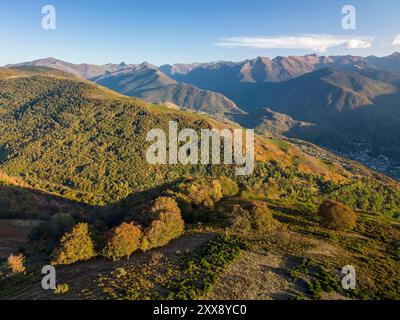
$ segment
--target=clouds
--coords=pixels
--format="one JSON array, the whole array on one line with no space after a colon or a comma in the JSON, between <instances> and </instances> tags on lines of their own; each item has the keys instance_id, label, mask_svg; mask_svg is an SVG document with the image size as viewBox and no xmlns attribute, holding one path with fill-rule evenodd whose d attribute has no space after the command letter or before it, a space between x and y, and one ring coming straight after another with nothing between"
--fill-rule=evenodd
<instances>
[{"instance_id":1,"label":"clouds","mask_svg":"<svg viewBox=\"0 0 400 320\"><path fill-rule=\"evenodd\" d=\"M397 36L392 43L393 46L400 46L400 35L397 35Z\"/></svg>"},{"instance_id":2,"label":"clouds","mask_svg":"<svg viewBox=\"0 0 400 320\"><path fill-rule=\"evenodd\" d=\"M222 47L242 47L268 49L301 49L312 50L320 52L324 52L330 48L335 47L344 46L350 49L361 49L370 48L372 45L373 38L369 37L344 37L325 34L315 34L313 35L292 36L270 37L236 37L226 38L217 43L216 45Z\"/></svg>"}]
</instances>

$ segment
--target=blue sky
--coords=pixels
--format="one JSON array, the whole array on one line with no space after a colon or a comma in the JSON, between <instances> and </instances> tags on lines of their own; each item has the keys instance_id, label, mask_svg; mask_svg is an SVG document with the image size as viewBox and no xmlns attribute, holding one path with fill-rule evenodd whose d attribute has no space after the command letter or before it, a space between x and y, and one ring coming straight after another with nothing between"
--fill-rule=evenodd
<instances>
[{"instance_id":1,"label":"blue sky","mask_svg":"<svg viewBox=\"0 0 400 320\"><path fill-rule=\"evenodd\" d=\"M137 63L147 61L157 65L178 62L184 63L223 60L239 61L258 56L296 55L304 53L370 55L386 55L400 50L400 44L393 45L394 40L400 33L400 0L394 0L200 0L132 0L128 1L110 0L49 0L45 1L29 0L0 0L0 65L38 59L50 56L76 63L88 62L98 64L113 62ZM53 5L56 9L57 29L53 31L41 29L42 11L43 5ZM356 8L357 30L343 30L341 23L343 6L350 4ZM317 44L306 46L310 41ZM325 42L332 45L325 48Z\"/></svg>"}]
</instances>

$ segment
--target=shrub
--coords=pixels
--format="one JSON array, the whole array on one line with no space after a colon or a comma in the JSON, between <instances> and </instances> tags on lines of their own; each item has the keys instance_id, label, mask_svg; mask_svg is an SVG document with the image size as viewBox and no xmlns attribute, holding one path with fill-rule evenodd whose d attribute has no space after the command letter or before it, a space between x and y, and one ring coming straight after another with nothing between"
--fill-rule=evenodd
<instances>
[{"instance_id":1,"label":"shrub","mask_svg":"<svg viewBox=\"0 0 400 320\"><path fill-rule=\"evenodd\" d=\"M351 230L356 226L357 216L353 210L347 206L341 203L334 201L330 200L326 200L320 205L318 213L320 220L320 225L324 227L336 230Z\"/></svg>"},{"instance_id":2,"label":"shrub","mask_svg":"<svg viewBox=\"0 0 400 320\"><path fill-rule=\"evenodd\" d=\"M7 260L7 265L13 276L14 275L24 273L26 269L25 268L24 264L25 260L25 257L21 254L17 255L10 255Z\"/></svg>"},{"instance_id":3,"label":"shrub","mask_svg":"<svg viewBox=\"0 0 400 320\"><path fill-rule=\"evenodd\" d=\"M261 233L270 231L276 228L278 223L274 218L266 203L259 201L255 201L243 206L237 204L233 206L232 210L228 213L227 220L227 226L235 230L248 232L253 231Z\"/></svg>"},{"instance_id":4,"label":"shrub","mask_svg":"<svg viewBox=\"0 0 400 320\"><path fill-rule=\"evenodd\" d=\"M186 222L196 222L200 220L207 223L208 215L201 211L207 212L215 208L216 203L220 201L223 197L221 183L216 179L196 178L194 179L187 179L178 185L176 192L172 193L179 203L182 210L182 214Z\"/></svg>"},{"instance_id":5,"label":"shrub","mask_svg":"<svg viewBox=\"0 0 400 320\"><path fill-rule=\"evenodd\" d=\"M240 231L250 231L251 229L251 217L249 211L248 211L243 208L238 204L236 204L228 214L227 225L229 228Z\"/></svg>"},{"instance_id":6,"label":"shrub","mask_svg":"<svg viewBox=\"0 0 400 320\"><path fill-rule=\"evenodd\" d=\"M64 283L65 284L58 284L54 290L54 293L57 295L64 295L69 293L70 292L70 288L68 284Z\"/></svg>"},{"instance_id":7,"label":"shrub","mask_svg":"<svg viewBox=\"0 0 400 320\"><path fill-rule=\"evenodd\" d=\"M105 247L102 255L115 261L125 256L129 258L131 254L139 248L141 241L142 236L142 232L139 227L132 223L122 223L121 225L111 230L109 238Z\"/></svg>"},{"instance_id":8,"label":"shrub","mask_svg":"<svg viewBox=\"0 0 400 320\"><path fill-rule=\"evenodd\" d=\"M267 203L260 201L252 201L250 205L249 209L252 220L251 219L252 229L258 232L268 232L276 228L278 223L273 217L272 213L268 207Z\"/></svg>"},{"instance_id":9,"label":"shrub","mask_svg":"<svg viewBox=\"0 0 400 320\"><path fill-rule=\"evenodd\" d=\"M40 222L37 226L32 229L29 235L29 239L32 241L48 240L52 239L52 232L50 224L47 222Z\"/></svg>"},{"instance_id":10,"label":"shrub","mask_svg":"<svg viewBox=\"0 0 400 320\"><path fill-rule=\"evenodd\" d=\"M71 230L75 224L75 221L70 214L64 213L58 213L60 214L55 214L51 219L50 225L53 236L56 239L58 239L67 232L71 231Z\"/></svg>"},{"instance_id":11,"label":"shrub","mask_svg":"<svg viewBox=\"0 0 400 320\"><path fill-rule=\"evenodd\" d=\"M219 178L219 183L220 181L222 195L225 197L229 197L237 195L239 192L239 188L236 182L228 178L228 177L223 176Z\"/></svg>"},{"instance_id":12,"label":"shrub","mask_svg":"<svg viewBox=\"0 0 400 320\"><path fill-rule=\"evenodd\" d=\"M180 210L176 202L173 198L165 197L160 197L155 200L150 210L150 214L154 219L146 230L142 245L142 250L146 251L152 248L163 246L167 244L172 240L180 236L184 229L184 222L181 216Z\"/></svg>"},{"instance_id":13,"label":"shrub","mask_svg":"<svg viewBox=\"0 0 400 320\"><path fill-rule=\"evenodd\" d=\"M161 214L167 212L171 213L180 214L180 209L175 199L170 197L160 197L153 201L151 208L149 210L149 216L150 216L152 220L157 219L159 218Z\"/></svg>"},{"instance_id":14,"label":"shrub","mask_svg":"<svg viewBox=\"0 0 400 320\"><path fill-rule=\"evenodd\" d=\"M88 260L95 256L95 252L92 240L89 231L89 227L87 223L80 223L73 227L72 231L64 235L61 240L59 247L54 251L52 264L54 265L71 264L83 260Z\"/></svg>"},{"instance_id":15,"label":"shrub","mask_svg":"<svg viewBox=\"0 0 400 320\"><path fill-rule=\"evenodd\" d=\"M30 240L37 241L48 241L52 242L53 241L58 240L67 232L71 231L72 227L74 226L75 222L74 218L70 214L64 213L54 214L49 222L43 222L39 223L36 227L34 227L29 235Z\"/></svg>"}]
</instances>

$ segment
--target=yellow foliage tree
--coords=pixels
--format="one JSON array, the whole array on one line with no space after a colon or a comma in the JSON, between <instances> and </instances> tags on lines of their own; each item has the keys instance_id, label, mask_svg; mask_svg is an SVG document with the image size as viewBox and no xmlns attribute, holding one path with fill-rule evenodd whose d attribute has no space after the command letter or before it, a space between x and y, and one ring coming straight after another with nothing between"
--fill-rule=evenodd
<instances>
[{"instance_id":1,"label":"yellow foliage tree","mask_svg":"<svg viewBox=\"0 0 400 320\"><path fill-rule=\"evenodd\" d=\"M24 264L25 260L25 257L21 254L17 255L10 255L7 260L7 263L8 267L13 275L24 273L26 269L25 268Z\"/></svg>"},{"instance_id":2,"label":"yellow foliage tree","mask_svg":"<svg viewBox=\"0 0 400 320\"><path fill-rule=\"evenodd\" d=\"M55 251L53 255L54 258L52 262L53 265L61 265L70 264L74 263L78 261L89 260L95 256L95 252L94 247L89 231L89 227L87 223L80 223L73 227L72 231L64 235L61 240L59 247Z\"/></svg>"},{"instance_id":3,"label":"yellow foliage tree","mask_svg":"<svg viewBox=\"0 0 400 320\"><path fill-rule=\"evenodd\" d=\"M150 213L154 218L146 232L142 243L142 250L146 251L153 248L163 246L169 243L173 239L177 238L183 233L184 227L184 222L181 216L181 212L174 198L167 197L161 197L156 199L151 208Z\"/></svg>"}]
</instances>

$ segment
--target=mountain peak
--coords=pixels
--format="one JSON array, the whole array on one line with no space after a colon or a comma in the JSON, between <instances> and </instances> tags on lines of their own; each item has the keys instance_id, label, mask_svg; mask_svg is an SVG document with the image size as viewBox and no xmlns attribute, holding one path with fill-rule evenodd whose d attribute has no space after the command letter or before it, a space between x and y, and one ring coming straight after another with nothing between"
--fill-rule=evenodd
<instances>
[{"instance_id":1,"label":"mountain peak","mask_svg":"<svg viewBox=\"0 0 400 320\"><path fill-rule=\"evenodd\" d=\"M400 57L400 52L395 52L389 56L387 57L390 58L394 58L399 59Z\"/></svg>"},{"instance_id":2,"label":"mountain peak","mask_svg":"<svg viewBox=\"0 0 400 320\"><path fill-rule=\"evenodd\" d=\"M32 63L54 63L61 62L61 61L53 57L46 57L48 58L38 59L33 61Z\"/></svg>"},{"instance_id":3,"label":"mountain peak","mask_svg":"<svg viewBox=\"0 0 400 320\"><path fill-rule=\"evenodd\" d=\"M143 62L137 67L142 68L155 69L159 69L156 66L146 61Z\"/></svg>"}]
</instances>

